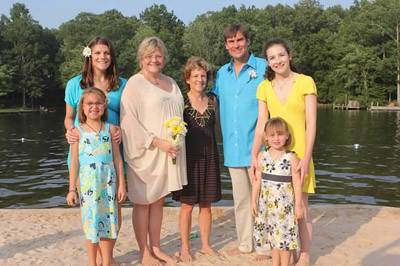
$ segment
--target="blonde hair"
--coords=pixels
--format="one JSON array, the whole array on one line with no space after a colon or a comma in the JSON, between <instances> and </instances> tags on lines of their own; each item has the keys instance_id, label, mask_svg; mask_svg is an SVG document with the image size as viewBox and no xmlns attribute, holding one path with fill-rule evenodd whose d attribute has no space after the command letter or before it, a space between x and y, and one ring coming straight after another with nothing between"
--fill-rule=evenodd
<instances>
[{"instance_id":1,"label":"blonde hair","mask_svg":"<svg viewBox=\"0 0 400 266\"><path fill-rule=\"evenodd\" d=\"M187 90L190 90L190 86L186 82L190 77L192 71L197 69L201 69L205 71L207 76L207 82L206 87L210 78L211 74L208 62L204 59L200 57L194 56L193 56L188 59L183 71L182 78L187 88Z\"/></svg>"},{"instance_id":2,"label":"blonde hair","mask_svg":"<svg viewBox=\"0 0 400 266\"><path fill-rule=\"evenodd\" d=\"M264 137L265 135L264 143L267 147L268 146L268 142L266 137L267 133L268 132L275 131L279 133L284 133L288 135L288 139L286 140L285 145L284 144L285 149L289 149L290 146L292 141L292 137L290 132L289 129L288 123L283 119L279 117L275 117L268 120L264 128Z\"/></svg>"},{"instance_id":3,"label":"blonde hair","mask_svg":"<svg viewBox=\"0 0 400 266\"><path fill-rule=\"evenodd\" d=\"M163 56L166 62L168 58L168 52L164 43L160 38L153 36L152 37L148 37L143 40L140 44L137 51L137 62L141 68L140 61L143 57L152 53L157 49L159 49Z\"/></svg>"},{"instance_id":4,"label":"blonde hair","mask_svg":"<svg viewBox=\"0 0 400 266\"><path fill-rule=\"evenodd\" d=\"M104 112L102 116L101 117L101 121L106 122L108 114L107 107L107 99L105 93L101 90L95 87L90 87L86 89L85 89L81 96L78 109L78 119L80 123L85 123L87 119L86 115L84 114L83 107L85 100L90 94L94 94L100 97L104 104Z\"/></svg>"}]
</instances>

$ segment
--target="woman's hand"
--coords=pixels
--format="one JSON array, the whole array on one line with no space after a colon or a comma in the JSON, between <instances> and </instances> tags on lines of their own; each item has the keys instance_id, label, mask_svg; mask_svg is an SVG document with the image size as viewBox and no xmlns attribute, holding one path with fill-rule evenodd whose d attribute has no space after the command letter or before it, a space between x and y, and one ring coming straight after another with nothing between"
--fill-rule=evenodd
<instances>
[{"instance_id":1,"label":"woman's hand","mask_svg":"<svg viewBox=\"0 0 400 266\"><path fill-rule=\"evenodd\" d=\"M255 182L256 178L256 175L255 174L258 168L258 161L257 156L252 156L250 169L251 177L251 181L252 183Z\"/></svg>"},{"instance_id":2,"label":"woman's hand","mask_svg":"<svg viewBox=\"0 0 400 266\"><path fill-rule=\"evenodd\" d=\"M115 130L114 129L112 133L111 131L111 137L114 142L118 144L121 144L122 140L121 135L121 130L119 126L114 126Z\"/></svg>"},{"instance_id":3,"label":"woman's hand","mask_svg":"<svg viewBox=\"0 0 400 266\"><path fill-rule=\"evenodd\" d=\"M304 178L307 173L308 175L309 169L309 167L310 159L304 158L300 160L296 169L298 171L300 171L300 175L301 185L305 184L304 183Z\"/></svg>"},{"instance_id":4,"label":"woman's hand","mask_svg":"<svg viewBox=\"0 0 400 266\"><path fill-rule=\"evenodd\" d=\"M256 201L257 200L253 200L251 205L252 213L253 216L256 217L258 213L258 205Z\"/></svg>"},{"instance_id":5,"label":"woman's hand","mask_svg":"<svg viewBox=\"0 0 400 266\"><path fill-rule=\"evenodd\" d=\"M165 152L170 156L173 158L177 157L177 156L179 153L179 149L173 145L168 141L164 139L156 138L153 141L153 146L154 146Z\"/></svg>"},{"instance_id":6,"label":"woman's hand","mask_svg":"<svg viewBox=\"0 0 400 266\"><path fill-rule=\"evenodd\" d=\"M79 130L74 127L68 129L65 134L66 139L69 144L73 144L79 142L80 137Z\"/></svg>"},{"instance_id":7,"label":"woman's hand","mask_svg":"<svg viewBox=\"0 0 400 266\"><path fill-rule=\"evenodd\" d=\"M66 198L67 204L70 206L75 206L78 202L77 192L75 191L69 191Z\"/></svg>"},{"instance_id":8,"label":"woman's hand","mask_svg":"<svg viewBox=\"0 0 400 266\"><path fill-rule=\"evenodd\" d=\"M123 203L126 199L126 191L124 187L123 186L119 186L117 195L118 199L118 203Z\"/></svg>"}]
</instances>

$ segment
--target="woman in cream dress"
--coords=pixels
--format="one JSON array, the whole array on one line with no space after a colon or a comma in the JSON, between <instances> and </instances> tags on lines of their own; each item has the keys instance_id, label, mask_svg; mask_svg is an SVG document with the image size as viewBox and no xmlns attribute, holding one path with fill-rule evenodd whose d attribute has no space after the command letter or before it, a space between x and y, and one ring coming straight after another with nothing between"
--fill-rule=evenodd
<instances>
[{"instance_id":1,"label":"woman in cream dress","mask_svg":"<svg viewBox=\"0 0 400 266\"><path fill-rule=\"evenodd\" d=\"M178 148L174 147L168 140L167 130L164 126L164 122L174 116L182 117L184 106L183 98L179 88L173 79L162 74L167 53L164 43L158 37L148 37L142 41L138 49L137 57L141 70L129 79L121 99L121 126L124 145L124 157L126 164L126 173L128 185L128 197L134 205L132 219L133 225L140 250L140 257L142 265L161 265L162 261L172 266L176 263L174 259L160 250L160 236L163 213L162 209L165 196L171 192L182 189L183 185L187 185L185 150L185 142ZM176 157L176 164L172 163L172 157Z\"/></svg>"}]
</instances>

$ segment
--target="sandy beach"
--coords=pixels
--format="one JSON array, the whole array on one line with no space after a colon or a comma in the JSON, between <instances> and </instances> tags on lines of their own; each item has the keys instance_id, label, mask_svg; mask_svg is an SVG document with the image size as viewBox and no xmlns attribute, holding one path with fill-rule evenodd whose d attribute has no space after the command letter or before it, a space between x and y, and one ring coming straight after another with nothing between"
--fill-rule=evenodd
<instances>
[{"instance_id":1,"label":"sandy beach","mask_svg":"<svg viewBox=\"0 0 400 266\"><path fill-rule=\"evenodd\" d=\"M314 240L312 248L312 265L330 266L335 265L352 265L389 266L400 265L400 208L358 205L312 205L311 209L314 226ZM87 265L83 233L81 227L79 208L63 209L0 209L0 265ZM213 226L212 245L224 255L217 257L211 257L203 255L197 252L201 246L199 236L191 241L195 260L191 265L205 266L210 265L272 265L270 259L261 263L254 261L254 254L230 257L223 253L236 245L236 235L232 207L218 207L213 209ZM138 250L131 223L131 208L123 208L123 224L117 244L114 252L116 260L122 265L138 265ZM161 239L163 249L172 254L179 251L180 240L177 221L179 208L165 208ZM197 231L197 209L194 213L194 220L193 231ZM185 265L183 262L177 265Z\"/></svg>"}]
</instances>

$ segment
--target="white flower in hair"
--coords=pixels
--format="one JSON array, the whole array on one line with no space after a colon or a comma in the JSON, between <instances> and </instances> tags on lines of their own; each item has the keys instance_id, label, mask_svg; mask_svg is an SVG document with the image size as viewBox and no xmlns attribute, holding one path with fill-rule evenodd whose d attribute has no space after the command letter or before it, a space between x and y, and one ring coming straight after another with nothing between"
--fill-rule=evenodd
<instances>
[{"instance_id":1,"label":"white flower in hair","mask_svg":"<svg viewBox=\"0 0 400 266\"><path fill-rule=\"evenodd\" d=\"M255 70L253 68L251 71L250 69L248 73L250 78L257 78L257 74Z\"/></svg>"},{"instance_id":2,"label":"white flower in hair","mask_svg":"<svg viewBox=\"0 0 400 266\"><path fill-rule=\"evenodd\" d=\"M91 56L91 48L87 46L83 49L82 54L85 58L86 56L86 58Z\"/></svg>"}]
</instances>

